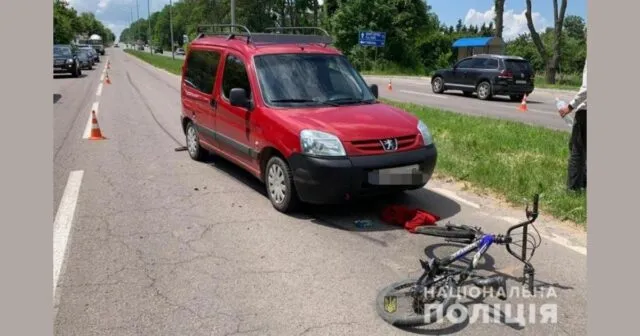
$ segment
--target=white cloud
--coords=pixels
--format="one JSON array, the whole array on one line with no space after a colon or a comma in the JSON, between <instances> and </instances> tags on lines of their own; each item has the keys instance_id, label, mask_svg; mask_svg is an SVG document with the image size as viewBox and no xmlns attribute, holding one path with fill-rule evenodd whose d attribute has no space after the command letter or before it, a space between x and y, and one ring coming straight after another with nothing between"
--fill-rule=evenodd
<instances>
[{"instance_id":1,"label":"white cloud","mask_svg":"<svg viewBox=\"0 0 640 336\"><path fill-rule=\"evenodd\" d=\"M518 35L529 32L525 15L526 11L524 10L520 13L515 13L514 10L505 10L503 14L503 23L504 27L503 32L503 37L506 42L517 37ZM481 12L474 9L469 9L463 21L465 25L477 25L481 26L483 23L488 24L494 21L495 13L494 6L487 11ZM538 32L541 32L551 25L544 19L539 12L533 12L532 15L534 26Z\"/></svg>"}]
</instances>

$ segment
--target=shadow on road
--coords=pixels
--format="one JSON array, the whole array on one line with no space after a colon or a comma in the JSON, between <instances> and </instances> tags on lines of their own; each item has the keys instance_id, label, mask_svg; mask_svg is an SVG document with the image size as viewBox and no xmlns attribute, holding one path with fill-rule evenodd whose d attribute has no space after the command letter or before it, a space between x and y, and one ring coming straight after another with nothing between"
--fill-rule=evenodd
<instances>
[{"instance_id":1,"label":"shadow on road","mask_svg":"<svg viewBox=\"0 0 640 336\"><path fill-rule=\"evenodd\" d=\"M516 104L516 105L521 103L521 101L513 101L507 96L493 96L489 101L494 101L498 102ZM454 92L448 91L443 94L450 96L452 96L469 99L478 100L477 96L478 95L474 94L473 95L468 97L466 96L461 92ZM527 102L527 104L542 104L544 103L534 100L530 100L528 97Z\"/></svg>"},{"instance_id":2,"label":"shadow on road","mask_svg":"<svg viewBox=\"0 0 640 336\"><path fill-rule=\"evenodd\" d=\"M308 220L313 223L348 231L359 231L357 232L400 230L405 228L386 224L380 220L380 213L386 205L399 204L410 207L423 209L438 215L442 220L456 215L461 209L460 205L455 201L427 189L422 188L417 190L404 192L399 194L356 200L344 205L315 205L303 204L300 210L290 216L304 220ZM251 174L242 169L231 162L219 156L210 155L204 162L225 174L243 183L265 197L267 197L265 186ZM368 220L372 224L368 227L362 228L355 227L354 220Z\"/></svg>"},{"instance_id":3,"label":"shadow on road","mask_svg":"<svg viewBox=\"0 0 640 336\"><path fill-rule=\"evenodd\" d=\"M55 79L58 79L69 78L67 79L76 78L72 76L74 75L62 73L58 74L57 73L53 75L54 80ZM83 73L77 78L83 78L87 77L87 74Z\"/></svg>"},{"instance_id":4,"label":"shadow on road","mask_svg":"<svg viewBox=\"0 0 640 336\"><path fill-rule=\"evenodd\" d=\"M58 102L61 99L62 95L60 94L54 93L53 96L53 102L54 104Z\"/></svg>"}]
</instances>

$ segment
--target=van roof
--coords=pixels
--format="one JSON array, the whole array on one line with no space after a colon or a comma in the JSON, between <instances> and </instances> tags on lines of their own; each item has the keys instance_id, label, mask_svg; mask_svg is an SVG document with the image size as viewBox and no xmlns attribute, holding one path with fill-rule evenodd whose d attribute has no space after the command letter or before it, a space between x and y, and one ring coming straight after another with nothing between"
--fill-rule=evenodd
<instances>
[{"instance_id":1,"label":"van roof","mask_svg":"<svg viewBox=\"0 0 640 336\"><path fill-rule=\"evenodd\" d=\"M342 53L335 48L329 46L333 41L327 32L321 28L311 27L301 27L271 28L266 30L291 30L298 31L308 29L318 30L324 35L308 34L284 34L280 32L274 33L251 33L246 27L238 25L202 25L198 27L201 33L191 44L191 46L198 47L215 47L230 48L245 54L245 56L252 55L291 53L315 53L341 55ZM204 31L211 28L236 28L240 32L215 32L207 34Z\"/></svg>"}]
</instances>

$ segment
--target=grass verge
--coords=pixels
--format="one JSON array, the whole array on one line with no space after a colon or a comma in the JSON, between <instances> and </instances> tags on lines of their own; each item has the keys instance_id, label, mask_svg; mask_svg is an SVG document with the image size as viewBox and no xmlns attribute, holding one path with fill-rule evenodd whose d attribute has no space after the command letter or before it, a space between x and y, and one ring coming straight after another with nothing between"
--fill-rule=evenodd
<instances>
[{"instance_id":1,"label":"grass verge","mask_svg":"<svg viewBox=\"0 0 640 336\"><path fill-rule=\"evenodd\" d=\"M500 195L513 205L522 205L524 200L531 200L532 195L537 192L541 193L540 206L541 212L551 215L561 220L567 220L586 226L586 195L567 192L565 188L566 183L569 133L514 122L483 117L467 116L424 106L381 99L384 102L411 112L427 123L432 131L439 153L436 173L454 178L456 180L470 183L473 189Z\"/></svg>"},{"instance_id":2,"label":"grass verge","mask_svg":"<svg viewBox=\"0 0 640 336\"><path fill-rule=\"evenodd\" d=\"M536 191L542 193L540 201L541 212L555 217L561 220L567 220L586 226L586 194L571 194L565 190L566 172L568 153L568 133L505 120L499 120L483 117L468 116L414 104L402 103L385 99L380 101L399 107L412 113L426 122L432 131L439 153L436 174L443 176L447 176L459 181L470 183L475 190L497 194L513 205L521 206L524 200L529 200ZM132 50L124 50L132 55L155 66L179 75L183 60L173 60L169 57Z\"/></svg>"},{"instance_id":3,"label":"grass verge","mask_svg":"<svg viewBox=\"0 0 640 336\"><path fill-rule=\"evenodd\" d=\"M130 49L124 49L125 52L130 54L140 59L157 67L161 68L170 72L177 75L181 75L181 68L184 61L180 59L175 60L169 57L163 55L153 54L149 53L149 52Z\"/></svg>"}]
</instances>

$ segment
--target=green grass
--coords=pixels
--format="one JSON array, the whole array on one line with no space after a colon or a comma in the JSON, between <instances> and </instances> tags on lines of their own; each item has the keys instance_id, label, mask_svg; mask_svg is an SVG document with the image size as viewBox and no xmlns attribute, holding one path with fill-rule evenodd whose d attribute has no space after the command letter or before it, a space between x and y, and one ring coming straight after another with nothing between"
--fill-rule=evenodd
<instances>
[{"instance_id":1,"label":"green grass","mask_svg":"<svg viewBox=\"0 0 640 336\"><path fill-rule=\"evenodd\" d=\"M541 192L540 209L543 214L553 216L561 220L567 220L586 226L586 196L568 193L565 188L569 133L551 130L541 127L531 126L516 122L480 117L467 116L413 104L401 103L381 98L383 102L405 109L427 122L434 136L439 152L436 174L469 183L476 191L492 193L502 197L513 205L521 206L524 200L530 200L534 193ZM173 60L169 57L131 50L125 51L155 66L179 75L183 60Z\"/></svg>"},{"instance_id":2,"label":"green grass","mask_svg":"<svg viewBox=\"0 0 640 336\"><path fill-rule=\"evenodd\" d=\"M531 200L532 195L537 192L541 193L540 207L541 212L563 220L567 220L586 226L586 195L569 193L565 190L569 134L565 132L557 131L510 121L462 115L422 106L382 99L386 103L399 107L416 115L428 124L433 134L439 153L436 171L438 175L451 177L459 181L469 182L473 189L500 195L513 205L523 205L525 200Z\"/></svg>"},{"instance_id":3,"label":"green grass","mask_svg":"<svg viewBox=\"0 0 640 336\"><path fill-rule=\"evenodd\" d=\"M181 68L184 60L178 59L175 60L169 57L161 55L156 54L152 54L148 52L136 50L129 49L125 49L124 51L150 64L168 71L172 73L177 75L181 75Z\"/></svg>"}]
</instances>

